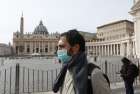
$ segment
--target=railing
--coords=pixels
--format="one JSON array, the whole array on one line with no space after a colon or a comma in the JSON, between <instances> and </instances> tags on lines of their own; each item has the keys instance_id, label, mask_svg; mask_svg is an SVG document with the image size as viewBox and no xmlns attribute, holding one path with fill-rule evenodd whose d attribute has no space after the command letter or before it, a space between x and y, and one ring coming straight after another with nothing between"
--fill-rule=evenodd
<instances>
[{"instance_id":1,"label":"railing","mask_svg":"<svg viewBox=\"0 0 140 94\"><path fill-rule=\"evenodd\" d=\"M42 92L51 91L53 83L57 76L60 71L60 68L51 70L32 69L24 66L20 66L20 64L16 64L15 66L11 66L8 68L2 69L0 72L0 94L30 94L32 92ZM101 64L100 65L100 66L103 72L107 74L109 78L111 83L123 82L121 81L123 81L119 73L121 66L120 64L112 64L108 62L106 62ZM136 85L140 83L137 79L135 83Z\"/></svg>"},{"instance_id":2,"label":"railing","mask_svg":"<svg viewBox=\"0 0 140 94\"><path fill-rule=\"evenodd\" d=\"M50 91L52 88L52 86L60 70L61 69L49 70L43 70L33 69L22 66L18 65L20 64L15 64L17 65L15 66L1 70L0 73L0 94L30 94L32 92L41 92Z\"/></svg>"},{"instance_id":3,"label":"railing","mask_svg":"<svg viewBox=\"0 0 140 94\"><path fill-rule=\"evenodd\" d=\"M107 62L103 63L100 65L101 69L104 73L108 75L109 78L111 83L117 82L121 82L122 80L121 76L120 78L120 72L119 74L121 67L121 65L119 64L115 64Z\"/></svg>"},{"instance_id":4,"label":"railing","mask_svg":"<svg viewBox=\"0 0 140 94\"><path fill-rule=\"evenodd\" d=\"M106 63L101 63L103 64L99 65L100 66L102 71L106 74L107 74L111 83L114 83L123 82L123 80L121 76L120 75L121 66L123 65L117 63L117 64L110 63L108 62L104 62ZM135 77L134 85L140 85L140 77L139 75L136 79ZM136 65L139 67L140 67L139 64L139 63L138 61Z\"/></svg>"}]
</instances>

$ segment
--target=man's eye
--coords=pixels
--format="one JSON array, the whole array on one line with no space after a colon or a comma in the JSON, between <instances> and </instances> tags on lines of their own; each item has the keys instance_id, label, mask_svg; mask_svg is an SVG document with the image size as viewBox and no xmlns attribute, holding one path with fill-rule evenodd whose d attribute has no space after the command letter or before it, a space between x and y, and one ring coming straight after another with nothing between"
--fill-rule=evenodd
<instances>
[{"instance_id":1,"label":"man's eye","mask_svg":"<svg viewBox=\"0 0 140 94\"><path fill-rule=\"evenodd\" d=\"M66 46L62 45L59 45L60 48L64 48Z\"/></svg>"},{"instance_id":2,"label":"man's eye","mask_svg":"<svg viewBox=\"0 0 140 94\"><path fill-rule=\"evenodd\" d=\"M64 48L66 46L62 45L58 45L58 48Z\"/></svg>"}]
</instances>

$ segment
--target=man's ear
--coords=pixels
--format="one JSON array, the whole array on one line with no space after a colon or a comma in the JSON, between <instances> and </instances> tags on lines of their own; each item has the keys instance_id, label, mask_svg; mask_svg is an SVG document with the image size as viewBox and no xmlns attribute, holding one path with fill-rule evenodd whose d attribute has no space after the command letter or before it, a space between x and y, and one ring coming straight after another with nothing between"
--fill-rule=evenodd
<instances>
[{"instance_id":1,"label":"man's ear","mask_svg":"<svg viewBox=\"0 0 140 94\"><path fill-rule=\"evenodd\" d=\"M76 44L75 47L77 50L80 50L80 45L78 44Z\"/></svg>"},{"instance_id":2,"label":"man's ear","mask_svg":"<svg viewBox=\"0 0 140 94\"><path fill-rule=\"evenodd\" d=\"M73 47L73 53L76 54L80 51L80 45L79 44L75 44Z\"/></svg>"}]
</instances>

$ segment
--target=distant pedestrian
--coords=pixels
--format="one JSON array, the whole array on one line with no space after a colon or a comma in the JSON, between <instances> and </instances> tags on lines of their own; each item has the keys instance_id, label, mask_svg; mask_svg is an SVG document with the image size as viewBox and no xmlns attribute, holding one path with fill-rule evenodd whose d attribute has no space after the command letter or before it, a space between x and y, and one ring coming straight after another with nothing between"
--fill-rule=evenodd
<instances>
[{"instance_id":1,"label":"distant pedestrian","mask_svg":"<svg viewBox=\"0 0 140 94\"><path fill-rule=\"evenodd\" d=\"M121 61L122 61L123 64L121 70L120 71L122 79L123 78L125 85L126 90L126 94L134 94L134 90L133 86L134 80L138 75L138 67L129 60L128 58L124 57L123 57Z\"/></svg>"}]
</instances>

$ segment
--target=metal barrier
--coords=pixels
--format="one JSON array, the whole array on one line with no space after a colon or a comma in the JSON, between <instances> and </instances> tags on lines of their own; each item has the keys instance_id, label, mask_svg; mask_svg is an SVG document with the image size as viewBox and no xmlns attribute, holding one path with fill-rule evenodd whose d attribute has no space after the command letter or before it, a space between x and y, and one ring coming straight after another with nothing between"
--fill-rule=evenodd
<instances>
[{"instance_id":1,"label":"metal barrier","mask_svg":"<svg viewBox=\"0 0 140 94\"><path fill-rule=\"evenodd\" d=\"M0 71L0 80L1 86L0 90L1 94L30 94L32 92L43 92L50 91L52 90L52 86L57 76L60 71L60 67L59 69L48 70L34 69L23 66L20 66L20 64L15 64L17 65L1 70ZM103 72L107 74L109 78L111 83L115 83L124 81L121 78L119 73L121 66L122 65L116 64L112 64L108 62L107 62L100 64L100 66ZM140 84L139 78L137 78L136 82L135 80L135 85Z\"/></svg>"},{"instance_id":2,"label":"metal barrier","mask_svg":"<svg viewBox=\"0 0 140 94\"><path fill-rule=\"evenodd\" d=\"M10 67L10 71L9 68L3 69L5 70L0 70L0 92L1 92L0 94L30 94L32 92L42 92L51 91L53 83L57 76L60 70L61 69L49 70L33 69L25 67L21 67L20 64L16 64L16 66Z\"/></svg>"}]
</instances>

